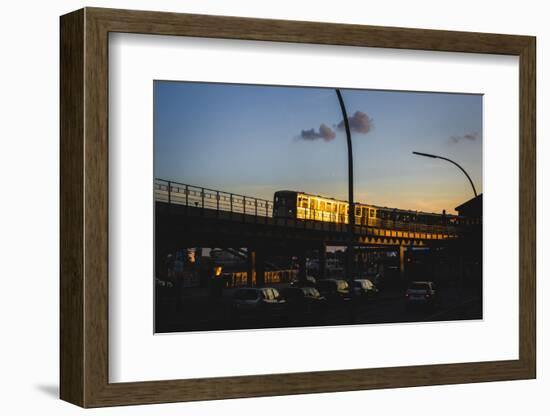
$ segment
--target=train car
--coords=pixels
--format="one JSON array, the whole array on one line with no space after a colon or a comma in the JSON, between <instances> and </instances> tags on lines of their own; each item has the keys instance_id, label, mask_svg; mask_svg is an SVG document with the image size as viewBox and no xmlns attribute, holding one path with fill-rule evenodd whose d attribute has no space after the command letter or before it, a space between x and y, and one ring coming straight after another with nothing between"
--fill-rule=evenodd
<instances>
[{"instance_id":1,"label":"train car","mask_svg":"<svg viewBox=\"0 0 550 416\"><path fill-rule=\"evenodd\" d=\"M274 192L273 217L312 220L348 224L349 206L347 202L330 198L299 192L286 190ZM355 225L383 228L389 227L395 229L409 229L414 228L419 231L429 231L435 228L457 225L461 222L460 217L453 215L449 215L444 212L440 214L383 207L367 204L355 203Z\"/></svg>"},{"instance_id":2,"label":"train car","mask_svg":"<svg viewBox=\"0 0 550 416\"><path fill-rule=\"evenodd\" d=\"M273 213L274 217L315 220L319 221L341 223L347 223L348 211L348 205L345 201L293 191L278 191L274 193Z\"/></svg>"}]
</instances>

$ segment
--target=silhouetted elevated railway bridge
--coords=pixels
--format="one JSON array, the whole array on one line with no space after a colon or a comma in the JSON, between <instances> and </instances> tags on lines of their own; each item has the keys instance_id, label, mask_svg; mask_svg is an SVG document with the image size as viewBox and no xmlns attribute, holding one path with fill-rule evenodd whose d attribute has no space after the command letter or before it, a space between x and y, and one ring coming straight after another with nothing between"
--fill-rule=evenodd
<instances>
[{"instance_id":1,"label":"silhouetted elevated railway bridge","mask_svg":"<svg viewBox=\"0 0 550 416\"><path fill-rule=\"evenodd\" d=\"M197 247L246 248L253 258L252 262L261 269L266 255L273 252L297 255L305 265L305 250L320 250L319 262L323 264L327 246L346 246L349 236L347 222L322 221L313 210L308 213L309 218L294 218L274 216L273 201L185 184L156 178L154 185L155 214L156 255L161 256L183 247ZM444 246L460 238L460 226L455 224L434 224L430 225L382 219L361 224L354 225L354 242L355 246L386 247L394 247L399 250L403 270L404 252L409 247Z\"/></svg>"}]
</instances>

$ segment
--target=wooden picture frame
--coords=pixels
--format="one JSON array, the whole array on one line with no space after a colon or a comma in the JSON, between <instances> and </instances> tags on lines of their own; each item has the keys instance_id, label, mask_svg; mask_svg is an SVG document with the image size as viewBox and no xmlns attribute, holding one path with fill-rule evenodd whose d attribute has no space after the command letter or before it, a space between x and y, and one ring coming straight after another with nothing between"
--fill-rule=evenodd
<instances>
[{"instance_id":1,"label":"wooden picture frame","mask_svg":"<svg viewBox=\"0 0 550 416\"><path fill-rule=\"evenodd\" d=\"M536 378L535 273L536 231L535 120L535 37L336 24L91 8L84 8L61 17L61 93L61 158L60 355L60 395L62 399L83 407L91 407L342 391ZM109 383L108 370L108 35L114 32L321 44L509 55L519 56L520 179L519 358L514 360L297 373L122 383Z\"/></svg>"}]
</instances>

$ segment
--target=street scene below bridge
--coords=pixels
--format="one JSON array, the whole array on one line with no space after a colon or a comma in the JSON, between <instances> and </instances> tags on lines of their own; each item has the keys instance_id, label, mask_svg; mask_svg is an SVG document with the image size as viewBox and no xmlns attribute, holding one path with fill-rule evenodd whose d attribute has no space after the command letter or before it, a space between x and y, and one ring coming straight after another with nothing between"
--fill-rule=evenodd
<instances>
[{"instance_id":1,"label":"street scene below bridge","mask_svg":"<svg viewBox=\"0 0 550 416\"><path fill-rule=\"evenodd\" d=\"M270 328L324 326L352 324L374 324L447 321L480 319L482 315L482 305L481 298L471 291L465 293L461 301L452 288L447 288L440 291L440 303L434 306L408 306L403 291L393 290L383 293L376 299L371 300L357 299L330 306L322 313L297 316L284 312L279 315L268 316L262 315L237 315L232 309L232 297L237 289L226 290L221 299L212 299L205 289L188 290L182 295L180 300L173 299L159 307L158 313L167 317L158 321L156 332L175 332ZM277 284L273 286L280 290L286 286Z\"/></svg>"},{"instance_id":2,"label":"street scene below bridge","mask_svg":"<svg viewBox=\"0 0 550 416\"><path fill-rule=\"evenodd\" d=\"M285 269L264 271L264 282L260 287L254 271L246 271L251 266L246 250L226 249L186 249L167 256L161 275L172 277L166 280L156 279L156 332L175 332L346 325L353 324L378 324L482 319L482 300L480 266L450 256L445 249L428 248L405 251L404 259L399 257L399 247L365 247L356 249L354 268L356 272L353 279L346 279L342 263L345 258L345 249L330 247L326 251L325 270L320 267L316 251L307 251L305 263L295 256L288 256ZM285 256L268 256L263 260L273 268L275 262L284 263ZM305 266L306 272L300 274L300 263ZM247 280L250 272L254 281Z\"/></svg>"}]
</instances>

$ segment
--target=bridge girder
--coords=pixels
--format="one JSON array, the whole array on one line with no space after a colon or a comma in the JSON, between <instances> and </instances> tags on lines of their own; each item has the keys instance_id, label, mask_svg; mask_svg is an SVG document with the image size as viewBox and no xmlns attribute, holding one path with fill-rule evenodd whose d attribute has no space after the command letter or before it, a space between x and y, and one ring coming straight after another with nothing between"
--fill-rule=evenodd
<instances>
[{"instance_id":1,"label":"bridge girder","mask_svg":"<svg viewBox=\"0 0 550 416\"><path fill-rule=\"evenodd\" d=\"M292 220L234 214L230 218L219 211L211 210L203 210L199 208L156 202L155 231L157 244L170 247L262 247L284 252L298 249L316 249L322 244L332 246L346 246L348 237L345 224L333 224L307 220ZM457 238L444 238L434 235L401 231L375 229L364 227L357 227L355 238L355 246L396 246L419 247L447 245Z\"/></svg>"}]
</instances>

